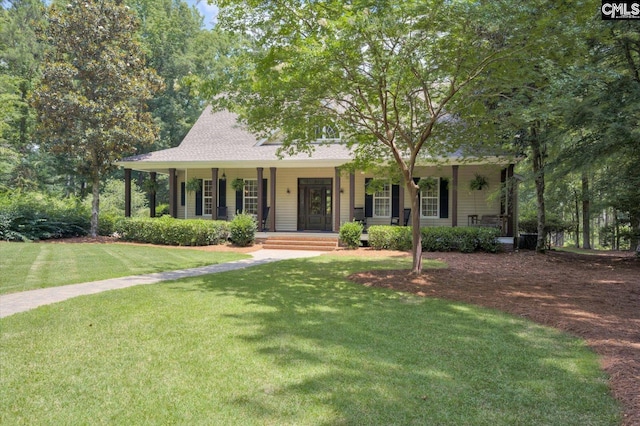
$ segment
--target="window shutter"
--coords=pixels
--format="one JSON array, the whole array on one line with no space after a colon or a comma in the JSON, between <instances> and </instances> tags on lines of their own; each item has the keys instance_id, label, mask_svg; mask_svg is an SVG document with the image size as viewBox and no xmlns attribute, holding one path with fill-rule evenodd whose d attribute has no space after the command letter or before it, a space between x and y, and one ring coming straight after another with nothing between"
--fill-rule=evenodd
<instances>
[{"instance_id":1,"label":"window shutter","mask_svg":"<svg viewBox=\"0 0 640 426\"><path fill-rule=\"evenodd\" d=\"M220 207L225 207L227 206L226 201L226 180L219 180L218 197L218 202Z\"/></svg>"},{"instance_id":2,"label":"window shutter","mask_svg":"<svg viewBox=\"0 0 640 426\"><path fill-rule=\"evenodd\" d=\"M439 203L439 210L440 208L439 214L440 218L448 218L449 206L448 207L449 200L448 183L448 179L440 178L439 198L440 196Z\"/></svg>"},{"instance_id":3,"label":"window shutter","mask_svg":"<svg viewBox=\"0 0 640 426\"><path fill-rule=\"evenodd\" d=\"M185 196L186 190L185 182L181 182L181 202L181 206L185 206L185 200L186 194Z\"/></svg>"},{"instance_id":4,"label":"window shutter","mask_svg":"<svg viewBox=\"0 0 640 426\"><path fill-rule=\"evenodd\" d=\"M203 182L201 178L200 180L200 190L196 191L195 194L195 215L198 216L202 216L203 212Z\"/></svg>"},{"instance_id":5,"label":"window shutter","mask_svg":"<svg viewBox=\"0 0 640 426\"><path fill-rule=\"evenodd\" d=\"M238 212L242 213L244 209L243 206L243 190L239 190L241 191L236 191L236 212Z\"/></svg>"},{"instance_id":6,"label":"window shutter","mask_svg":"<svg viewBox=\"0 0 640 426\"><path fill-rule=\"evenodd\" d=\"M365 178L365 217L373 217L373 195L369 194L366 193L366 187L368 183L373 179L371 178Z\"/></svg>"},{"instance_id":7,"label":"window shutter","mask_svg":"<svg viewBox=\"0 0 640 426\"><path fill-rule=\"evenodd\" d=\"M268 199L267 195L268 189L268 181L267 179L263 179L263 189L262 193L263 197L262 202L263 208L264 206L265 210L268 204Z\"/></svg>"},{"instance_id":8,"label":"window shutter","mask_svg":"<svg viewBox=\"0 0 640 426\"><path fill-rule=\"evenodd\" d=\"M391 217L400 217L400 212L399 185L392 185L391 204L392 208L391 206L392 213Z\"/></svg>"}]
</instances>

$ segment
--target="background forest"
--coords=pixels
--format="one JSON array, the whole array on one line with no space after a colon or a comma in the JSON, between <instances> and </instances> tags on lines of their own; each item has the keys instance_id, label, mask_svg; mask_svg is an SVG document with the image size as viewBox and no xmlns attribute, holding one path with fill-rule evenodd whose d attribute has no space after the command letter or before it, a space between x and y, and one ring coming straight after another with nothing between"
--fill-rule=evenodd
<instances>
[{"instance_id":1,"label":"background forest","mask_svg":"<svg viewBox=\"0 0 640 426\"><path fill-rule=\"evenodd\" d=\"M514 149L524 157L517 167L520 178L520 219L522 232L565 231L558 243L588 248L637 249L640 226L640 26L637 21L602 21L598 2L577 2L569 11L551 2L537 1L521 12L530 18L530 38L521 51L526 52L527 63L503 64L492 75L496 80L484 79L486 87L501 84L502 99L483 111L485 121L496 123L497 143ZM0 12L0 210L14 208L19 201L27 208L72 209L80 216L90 215L91 181L81 168L69 166L77 162L72 153L51 148L51 135L39 125L34 95L42 83L47 52L53 49L46 32L51 8L61 2L33 0L1 1ZM177 146L227 75L241 42L229 28L219 24L208 30L198 8L178 0L123 0L139 21L133 38L139 43L145 65L156 73L160 89L144 102L158 131L151 144L141 144L121 153L121 157ZM124 216L122 170L114 170L100 176L101 216ZM138 177L133 209L140 215L148 214L144 176ZM167 203L166 181L159 180L158 203ZM77 227L85 228L85 221L79 219ZM219 2L229 7L235 2Z\"/></svg>"}]
</instances>

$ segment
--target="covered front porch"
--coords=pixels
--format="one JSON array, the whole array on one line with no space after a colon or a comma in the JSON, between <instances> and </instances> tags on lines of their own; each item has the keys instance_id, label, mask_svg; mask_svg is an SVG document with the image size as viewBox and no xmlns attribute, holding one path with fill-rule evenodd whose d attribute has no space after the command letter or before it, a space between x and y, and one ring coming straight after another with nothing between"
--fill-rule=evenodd
<instances>
[{"instance_id":1,"label":"covered front porch","mask_svg":"<svg viewBox=\"0 0 640 426\"><path fill-rule=\"evenodd\" d=\"M261 232L338 232L342 224L364 216L367 225L404 224L404 210L410 207L411 203L402 185L389 185L382 192L372 195L365 193L365 184L375 176L363 172L345 173L338 165L324 166L318 163L318 167L302 167L298 166L241 168L236 165L229 167L183 167L149 170L151 181L155 180L157 173L166 173L169 178L169 214L176 218L202 218L216 220L232 220L236 212L246 212L255 215ZM453 226L482 225L483 218L490 218L493 222L492 226L500 227L504 237L514 237L517 229L517 186L514 179L513 164L503 165L472 165L424 166L418 170L418 175L435 177L440 184L432 193L421 198L421 226ZM125 214L131 216L131 168L125 170ZM468 181L481 172L489 181L488 189L473 191L469 189ZM155 197L152 191L150 198L150 214L155 217ZM199 181L198 190L190 191L189 181ZM242 187L236 187L239 181Z\"/></svg>"}]
</instances>

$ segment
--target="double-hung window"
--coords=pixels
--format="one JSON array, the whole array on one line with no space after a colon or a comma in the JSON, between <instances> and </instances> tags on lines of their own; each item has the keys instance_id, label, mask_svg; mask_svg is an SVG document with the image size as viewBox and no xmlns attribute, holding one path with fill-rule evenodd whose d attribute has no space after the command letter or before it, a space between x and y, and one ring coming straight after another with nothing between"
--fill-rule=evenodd
<instances>
[{"instance_id":1,"label":"double-hung window","mask_svg":"<svg viewBox=\"0 0 640 426\"><path fill-rule=\"evenodd\" d=\"M248 214L252 214L256 215L258 210L258 183L257 179L245 179L245 183L243 197L243 208L244 212Z\"/></svg>"},{"instance_id":2,"label":"double-hung window","mask_svg":"<svg viewBox=\"0 0 640 426\"><path fill-rule=\"evenodd\" d=\"M391 185L387 183L382 189L373 194L373 213L374 217L391 217Z\"/></svg>"},{"instance_id":3,"label":"double-hung window","mask_svg":"<svg viewBox=\"0 0 640 426\"><path fill-rule=\"evenodd\" d=\"M204 180L203 185L203 215L212 215L212 180Z\"/></svg>"},{"instance_id":4,"label":"double-hung window","mask_svg":"<svg viewBox=\"0 0 640 426\"><path fill-rule=\"evenodd\" d=\"M429 181L430 184L420 190L421 218L439 218L439 178L427 177L429 178L421 178Z\"/></svg>"}]
</instances>

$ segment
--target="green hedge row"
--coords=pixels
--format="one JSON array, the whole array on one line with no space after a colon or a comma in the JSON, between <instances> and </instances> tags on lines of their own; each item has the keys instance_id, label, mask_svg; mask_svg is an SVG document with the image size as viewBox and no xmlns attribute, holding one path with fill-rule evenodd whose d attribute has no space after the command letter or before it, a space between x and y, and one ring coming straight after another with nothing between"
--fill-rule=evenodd
<instances>
[{"instance_id":1,"label":"green hedge row","mask_svg":"<svg viewBox=\"0 0 640 426\"><path fill-rule=\"evenodd\" d=\"M175 219L169 216L164 216L160 218L129 218L118 221L115 225L115 230L121 240L166 245L193 246L214 245L226 242L230 234L230 222L198 219Z\"/></svg>"},{"instance_id":2,"label":"green hedge row","mask_svg":"<svg viewBox=\"0 0 640 426\"><path fill-rule=\"evenodd\" d=\"M18 191L0 193L0 240L13 241L28 241L72 237L86 235L90 226L90 212L80 200L73 198L61 198L39 193L22 193Z\"/></svg>"},{"instance_id":3,"label":"green hedge row","mask_svg":"<svg viewBox=\"0 0 640 426\"><path fill-rule=\"evenodd\" d=\"M423 251L454 251L467 252L482 251L495 253L501 249L498 241L499 231L494 228L472 227L426 227L421 229L422 245ZM376 226L368 227L369 241L369 246L375 249L410 250L412 246L412 227L392 226Z\"/></svg>"}]
</instances>

